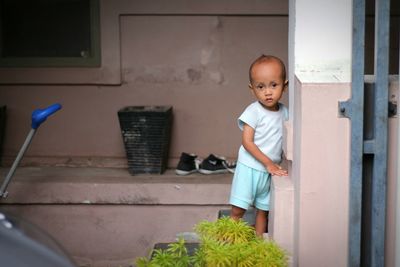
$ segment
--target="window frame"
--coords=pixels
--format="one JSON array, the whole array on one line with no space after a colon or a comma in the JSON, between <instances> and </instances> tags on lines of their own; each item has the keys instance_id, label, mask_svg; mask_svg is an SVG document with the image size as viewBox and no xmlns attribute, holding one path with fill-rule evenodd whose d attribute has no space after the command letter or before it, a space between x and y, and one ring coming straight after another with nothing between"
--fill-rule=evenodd
<instances>
[{"instance_id":1,"label":"window frame","mask_svg":"<svg viewBox=\"0 0 400 267\"><path fill-rule=\"evenodd\" d=\"M0 53L0 68L16 68L23 67L21 68L52 67L99 67L101 63L100 30L100 7L99 0L90 0L90 46L91 52L88 57L5 57ZM0 40L1 43L1 37Z\"/></svg>"}]
</instances>

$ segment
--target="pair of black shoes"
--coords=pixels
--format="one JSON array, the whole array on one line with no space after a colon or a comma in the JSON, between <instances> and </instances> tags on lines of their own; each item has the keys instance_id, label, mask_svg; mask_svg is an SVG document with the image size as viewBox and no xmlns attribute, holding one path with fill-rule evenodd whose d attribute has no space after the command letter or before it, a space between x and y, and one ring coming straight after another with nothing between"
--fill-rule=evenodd
<instances>
[{"instance_id":1,"label":"pair of black shoes","mask_svg":"<svg viewBox=\"0 0 400 267\"><path fill-rule=\"evenodd\" d=\"M229 172L233 173L237 164L234 161L233 163L229 162L223 157L218 156L211 154L206 158L202 161L196 154L190 154L183 152L181 155L180 160L176 169L176 174L181 175L187 175L195 172L199 172L203 174L212 174L225 173Z\"/></svg>"}]
</instances>

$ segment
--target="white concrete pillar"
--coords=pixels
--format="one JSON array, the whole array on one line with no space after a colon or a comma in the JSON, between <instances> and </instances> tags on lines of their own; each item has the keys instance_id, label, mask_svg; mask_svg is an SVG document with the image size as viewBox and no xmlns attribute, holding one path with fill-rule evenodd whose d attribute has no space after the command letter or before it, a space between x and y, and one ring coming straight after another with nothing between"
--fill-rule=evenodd
<instances>
[{"instance_id":1,"label":"white concrete pillar","mask_svg":"<svg viewBox=\"0 0 400 267\"><path fill-rule=\"evenodd\" d=\"M352 2L349 0L322 0L317 2L309 0L289 0L289 99L290 119L286 126L286 135L284 139L284 150L289 160L289 170L291 183L284 179L274 178L275 202L286 201L283 206L281 202L277 207L293 207L293 211L277 212L273 213L273 237L291 253L294 266L303 266L312 267L347 266L348 251L349 179L350 157L350 119L338 117L338 102L350 99L351 89ZM386 266L400 266L400 168L398 162L400 146L399 116L389 119L389 151L388 172L387 215L385 248ZM390 88L391 100L399 102L399 82L391 77Z\"/></svg>"},{"instance_id":2,"label":"white concrete pillar","mask_svg":"<svg viewBox=\"0 0 400 267\"><path fill-rule=\"evenodd\" d=\"M290 146L285 148L292 161L289 168L294 187L293 252L293 266L317 267L347 266L348 210L350 127L349 119L338 117L338 102L346 100L350 97L351 65L352 11L352 0L323 0L319 1L305 0L289 0L290 15L289 24L290 33L289 42L289 84L290 120L287 126L289 132L294 134L286 137L286 144Z\"/></svg>"}]
</instances>

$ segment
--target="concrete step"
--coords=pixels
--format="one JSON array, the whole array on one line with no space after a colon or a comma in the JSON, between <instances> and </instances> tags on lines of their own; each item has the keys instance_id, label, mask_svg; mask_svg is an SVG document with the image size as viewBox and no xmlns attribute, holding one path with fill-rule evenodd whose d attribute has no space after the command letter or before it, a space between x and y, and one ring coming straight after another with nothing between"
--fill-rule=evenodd
<instances>
[{"instance_id":1,"label":"concrete step","mask_svg":"<svg viewBox=\"0 0 400 267\"><path fill-rule=\"evenodd\" d=\"M176 175L174 170L168 170L163 174L146 174L130 175L127 169L95 168L42 167L20 167L16 172L8 188L9 193L7 198L2 200L2 203L13 204L106 204L133 205L228 205L228 200L232 178L232 174L205 175L199 174L184 176ZM0 168L0 183L6 175L9 169Z\"/></svg>"}]
</instances>

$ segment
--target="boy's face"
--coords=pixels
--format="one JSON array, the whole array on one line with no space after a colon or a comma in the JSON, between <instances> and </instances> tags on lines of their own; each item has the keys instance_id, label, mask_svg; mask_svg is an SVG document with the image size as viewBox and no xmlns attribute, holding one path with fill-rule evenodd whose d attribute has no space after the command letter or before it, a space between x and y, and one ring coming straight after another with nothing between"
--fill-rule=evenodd
<instances>
[{"instance_id":1,"label":"boy's face","mask_svg":"<svg viewBox=\"0 0 400 267\"><path fill-rule=\"evenodd\" d=\"M252 80L249 85L250 89L254 95L263 106L267 109L273 111L278 111L278 103L282 96L285 89L287 85L287 81L284 81L282 77L282 71L281 67L279 63L274 61L264 62L254 65L251 72Z\"/></svg>"}]
</instances>

